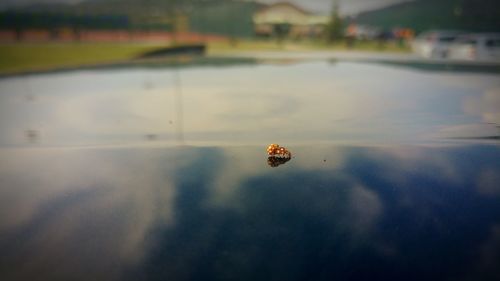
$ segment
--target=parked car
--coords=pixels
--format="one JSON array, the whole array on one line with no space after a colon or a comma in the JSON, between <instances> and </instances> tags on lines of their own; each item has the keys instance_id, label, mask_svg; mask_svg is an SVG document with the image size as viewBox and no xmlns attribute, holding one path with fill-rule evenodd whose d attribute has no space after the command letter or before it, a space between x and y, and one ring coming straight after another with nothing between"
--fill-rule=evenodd
<instances>
[{"instance_id":1,"label":"parked car","mask_svg":"<svg viewBox=\"0 0 500 281\"><path fill-rule=\"evenodd\" d=\"M452 42L465 33L458 31L428 31L417 36L412 43L412 48L414 53L422 57L427 58L446 58L448 54L448 49Z\"/></svg>"},{"instance_id":2,"label":"parked car","mask_svg":"<svg viewBox=\"0 0 500 281\"><path fill-rule=\"evenodd\" d=\"M481 33L477 34L472 34L460 36L449 46L448 57L455 60L463 60L486 61L500 61L500 33Z\"/></svg>"}]
</instances>

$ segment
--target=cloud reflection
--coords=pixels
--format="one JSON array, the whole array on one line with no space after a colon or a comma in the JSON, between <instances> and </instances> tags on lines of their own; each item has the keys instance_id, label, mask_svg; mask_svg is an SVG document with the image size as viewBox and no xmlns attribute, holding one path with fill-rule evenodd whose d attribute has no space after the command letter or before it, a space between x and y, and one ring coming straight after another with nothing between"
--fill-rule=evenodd
<instances>
[{"instance_id":1,"label":"cloud reflection","mask_svg":"<svg viewBox=\"0 0 500 281\"><path fill-rule=\"evenodd\" d=\"M468 114L480 116L485 123L491 123L495 125L500 126L500 88L495 88L487 91L480 97L470 97L465 100L463 105L464 111Z\"/></svg>"},{"instance_id":2,"label":"cloud reflection","mask_svg":"<svg viewBox=\"0 0 500 281\"><path fill-rule=\"evenodd\" d=\"M0 246L2 253L0 272L4 273L5 280L27 280L40 278L46 280L66 280L70 277L74 280L104 279L109 280L120 279L124 267L136 265L141 260L147 245L145 239L152 226L158 223L167 224L173 223L172 201L176 193L169 181L168 170L158 168L155 153L138 153L115 150L110 151L92 150L0 150L1 159L10 159L0 164L0 177L2 184L0 191L0 234L1 232ZM119 160L129 154L125 159L133 157L134 161L123 162Z\"/></svg>"},{"instance_id":3,"label":"cloud reflection","mask_svg":"<svg viewBox=\"0 0 500 281\"><path fill-rule=\"evenodd\" d=\"M214 276L241 277L249 280L264 279L271 274L277 278L295 280L304 275L314 279L333 276L350 277L354 269L355 277L378 276L388 272L397 277L408 276L410 271L420 279L432 278L438 273L425 269L438 261L442 263L439 271L453 279L460 279L456 267L475 277L477 260L467 253L479 252L497 238L486 239L492 227L500 222L496 189L499 149L494 146L450 147L325 147L290 146L296 158L278 169L269 169L264 160L266 147L244 146L221 148L174 147L85 149L2 149L0 156L10 161L0 162L0 252L0 273L3 280L42 277L53 280L63 280L70 276L83 279L182 280ZM485 252L479 266L488 266L491 254ZM496 274L496 270L489 267L489 272Z\"/></svg>"}]
</instances>

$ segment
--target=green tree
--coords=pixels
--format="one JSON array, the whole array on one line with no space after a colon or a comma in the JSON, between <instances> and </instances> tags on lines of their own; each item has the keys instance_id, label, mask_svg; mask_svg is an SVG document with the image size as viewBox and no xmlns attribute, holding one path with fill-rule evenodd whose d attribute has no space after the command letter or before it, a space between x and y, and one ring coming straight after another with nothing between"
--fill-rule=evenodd
<instances>
[{"instance_id":1,"label":"green tree","mask_svg":"<svg viewBox=\"0 0 500 281\"><path fill-rule=\"evenodd\" d=\"M339 14L339 7L338 0L333 0L333 3L331 12L330 16L330 20L326 27L326 38L329 43L333 42L337 40L342 39L343 35L343 23L341 18Z\"/></svg>"}]
</instances>

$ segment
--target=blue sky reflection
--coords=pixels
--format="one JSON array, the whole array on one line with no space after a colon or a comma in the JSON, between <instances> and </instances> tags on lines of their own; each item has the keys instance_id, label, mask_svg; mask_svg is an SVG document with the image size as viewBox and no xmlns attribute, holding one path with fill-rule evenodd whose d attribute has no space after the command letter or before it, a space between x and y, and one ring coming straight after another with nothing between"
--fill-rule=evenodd
<instances>
[{"instance_id":1,"label":"blue sky reflection","mask_svg":"<svg viewBox=\"0 0 500 281\"><path fill-rule=\"evenodd\" d=\"M493 265L498 248L500 192L497 187L500 151L497 146L448 146L341 147L326 146L293 146L295 158L279 168L268 168L264 147L193 148L171 148L1 149L0 157L7 160L0 164L0 252L0 276L2 280L42 278L56 280L79 277L86 279L159 279L180 280L219 277L230 280L235 276L250 280L265 279L271 274L280 279L300 280L302 276L322 280L334 276L363 278L368 275L420 280L440 277L444 280L488 279L500 273Z\"/></svg>"}]
</instances>

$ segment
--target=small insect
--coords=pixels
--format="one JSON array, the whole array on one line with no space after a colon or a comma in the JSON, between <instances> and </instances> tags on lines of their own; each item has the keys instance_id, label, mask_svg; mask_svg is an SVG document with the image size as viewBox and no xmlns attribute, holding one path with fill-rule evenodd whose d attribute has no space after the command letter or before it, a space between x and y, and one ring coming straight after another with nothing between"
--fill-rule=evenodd
<instances>
[{"instance_id":1,"label":"small insect","mask_svg":"<svg viewBox=\"0 0 500 281\"><path fill-rule=\"evenodd\" d=\"M286 149L285 147L281 147L277 144L272 144L268 146L267 151L267 152L270 157L283 158L291 158L291 152Z\"/></svg>"}]
</instances>

